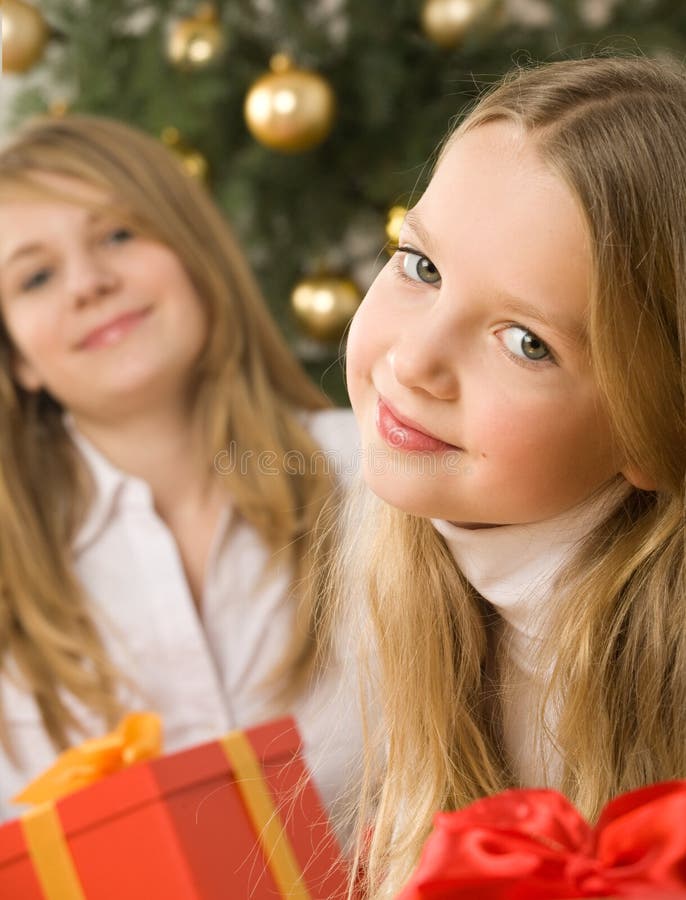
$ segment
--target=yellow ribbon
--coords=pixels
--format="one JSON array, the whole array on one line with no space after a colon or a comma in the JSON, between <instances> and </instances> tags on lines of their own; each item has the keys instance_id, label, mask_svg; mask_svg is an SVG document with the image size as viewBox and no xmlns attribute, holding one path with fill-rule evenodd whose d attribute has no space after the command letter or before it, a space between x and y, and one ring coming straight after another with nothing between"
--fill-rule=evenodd
<instances>
[{"instance_id":1,"label":"yellow ribbon","mask_svg":"<svg viewBox=\"0 0 686 900\"><path fill-rule=\"evenodd\" d=\"M40 884L44 895L49 900L87 900L64 836L58 814L53 804L47 803L30 810L23 816L21 821L27 847L35 873Z\"/></svg>"},{"instance_id":2,"label":"yellow ribbon","mask_svg":"<svg viewBox=\"0 0 686 900\"><path fill-rule=\"evenodd\" d=\"M11 802L35 805L57 800L63 796L100 780L106 776L136 763L156 756L160 754L162 728L160 718L153 712L131 713L123 718L114 731L103 737L87 741L62 753L51 767L41 774L22 791L13 798Z\"/></svg>"},{"instance_id":3,"label":"yellow ribbon","mask_svg":"<svg viewBox=\"0 0 686 900\"><path fill-rule=\"evenodd\" d=\"M236 783L272 875L283 897L289 900L311 900L311 896L305 884L294 852L280 820L267 786L258 760L249 741L242 732L236 731L221 737L220 742L236 777Z\"/></svg>"}]
</instances>

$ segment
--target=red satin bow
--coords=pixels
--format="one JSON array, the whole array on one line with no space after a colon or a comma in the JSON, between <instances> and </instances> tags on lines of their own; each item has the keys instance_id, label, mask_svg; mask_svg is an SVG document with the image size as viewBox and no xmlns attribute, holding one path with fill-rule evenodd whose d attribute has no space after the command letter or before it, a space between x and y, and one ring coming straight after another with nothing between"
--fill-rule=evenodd
<instances>
[{"instance_id":1,"label":"red satin bow","mask_svg":"<svg viewBox=\"0 0 686 900\"><path fill-rule=\"evenodd\" d=\"M686 896L686 781L669 781L621 795L606 805L595 828L591 828L562 794L551 790L511 790L476 802L461 811L436 815L434 830L425 844L418 868L397 900L558 900L582 897L629 897L656 900Z\"/></svg>"}]
</instances>

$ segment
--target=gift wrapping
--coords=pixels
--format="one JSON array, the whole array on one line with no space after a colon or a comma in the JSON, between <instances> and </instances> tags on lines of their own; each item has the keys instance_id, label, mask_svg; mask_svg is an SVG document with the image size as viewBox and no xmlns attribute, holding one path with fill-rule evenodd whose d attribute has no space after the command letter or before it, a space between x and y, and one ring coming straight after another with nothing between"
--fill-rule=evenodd
<instances>
[{"instance_id":1,"label":"gift wrapping","mask_svg":"<svg viewBox=\"0 0 686 900\"><path fill-rule=\"evenodd\" d=\"M294 900L342 900L346 895L348 873L321 802L303 764L300 739L293 720L287 717L243 732L233 732L216 741L136 764L55 801L42 803L16 820L0 826L0 897L4 900L200 900L274 900L279 897Z\"/></svg>"},{"instance_id":2,"label":"gift wrapping","mask_svg":"<svg viewBox=\"0 0 686 900\"><path fill-rule=\"evenodd\" d=\"M425 844L418 868L396 900L569 900L631 897L635 900L686 900L686 780L659 783L619 795L605 806L595 827L590 825L561 793L548 789L515 789L482 799L456 812L436 814L433 831Z\"/></svg>"}]
</instances>

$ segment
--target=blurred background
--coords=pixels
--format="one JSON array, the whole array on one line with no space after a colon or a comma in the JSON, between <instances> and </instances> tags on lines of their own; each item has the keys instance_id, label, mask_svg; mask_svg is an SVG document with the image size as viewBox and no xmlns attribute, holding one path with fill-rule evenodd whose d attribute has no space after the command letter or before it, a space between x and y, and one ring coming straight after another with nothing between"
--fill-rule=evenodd
<instances>
[{"instance_id":1,"label":"blurred background","mask_svg":"<svg viewBox=\"0 0 686 900\"><path fill-rule=\"evenodd\" d=\"M451 122L488 83L514 65L610 52L686 57L686 2L682 0L277 0L223 0L212 3L163 0L2 0L2 103L0 131L6 135L21 119L36 113L87 112L117 117L141 127L168 145L191 177L203 179L237 230L277 320L314 378L339 405L346 402L341 362L346 323L393 245L404 212L424 186L435 148Z\"/></svg>"}]
</instances>

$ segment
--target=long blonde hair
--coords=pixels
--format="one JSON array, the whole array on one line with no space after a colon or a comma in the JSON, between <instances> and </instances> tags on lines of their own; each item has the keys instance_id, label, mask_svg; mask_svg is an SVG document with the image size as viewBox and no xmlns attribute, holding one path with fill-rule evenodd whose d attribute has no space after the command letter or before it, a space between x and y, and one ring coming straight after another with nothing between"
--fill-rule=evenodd
<instances>
[{"instance_id":1,"label":"long blonde hair","mask_svg":"<svg viewBox=\"0 0 686 900\"><path fill-rule=\"evenodd\" d=\"M221 476L240 514L253 525L279 560L292 564L293 584L302 605L292 641L275 673L276 694L284 701L302 687L315 663L319 643L324 643L317 606L306 587L312 547L312 526L333 485L321 455L297 413L329 407L329 402L309 381L271 319L254 278L228 226L204 188L183 173L174 156L156 140L119 122L96 117L69 116L32 122L0 152L0 200L51 196L36 173L52 173L76 179L101 190L128 214L143 233L171 247L188 272L208 315L208 338L194 378L194 404L202 430L208 471L217 477L215 458L230 446L242 465L228 466ZM64 425L64 412L53 396L24 391L13 377L11 344L3 327L0 343L0 672L20 679L35 696L47 732L57 748L66 746L70 729L78 725L71 700L77 700L111 723L120 712L117 700L118 673L112 667L72 566L70 544L87 508L89 486ZM308 466L276 466L264 472L258 464L261 451L295 452ZM6 726L0 709L0 738L9 746Z\"/></svg>"},{"instance_id":2,"label":"long blonde hair","mask_svg":"<svg viewBox=\"0 0 686 900\"><path fill-rule=\"evenodd\" d=\"M591 820L608 799L619 792L664 779L686 776L686 594L685 571L686 369L686 141L686 75L683 70L641 58L600 58L556 63L511 73L480 100L448 140L493 120L508 120L523 128L543 158L571 189L583 210L594 253L589 322L591 363L619 443L628 459L656 484L656 490L632 490L617 510L587 539L557 585L564 600L539 661L553 665L553 675L538 716L542 730L545 702L555 697L561 716L552 739L563 760L562 790ZM344 606L353 594L365 600L359 634L371 617L369 675L383 703L383 725L370 749L363 815L375 816L367 861L371 897L391 897L408 878L436 810L456 808L517 783L503 750L500 680L485 663L497 652L493 610L465 580L441 538L429 522L385 506L367 492L362 510L348 512L349 527L328 587ZM364 587L354 584L365 569Z\"/></svg>"}]
</instances>

